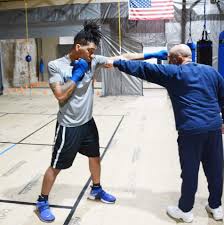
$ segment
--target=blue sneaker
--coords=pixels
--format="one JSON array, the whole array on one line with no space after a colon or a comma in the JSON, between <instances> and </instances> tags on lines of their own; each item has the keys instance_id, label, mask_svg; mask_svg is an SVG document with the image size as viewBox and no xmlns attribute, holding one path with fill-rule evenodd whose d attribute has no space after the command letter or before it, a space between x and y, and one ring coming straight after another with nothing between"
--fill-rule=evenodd
<instances>
[{"instance_id":1,"label":"blue sneaker","mask_svg":"<svg viewBox=\"0 0 224 225\"><path fill-rule=\"evenodd\" d=\"M107 193L101 188L103 187L91 187L91 189L90 193L88 197L88 199L93 200L99 200L103 202L108 204L112 204L115 203L116 199L113 195Z\"/></svg>"},{"instance_id":2,"label":"blue sneaker","mask_svg":"<svg viewBox=\"0 0 224 225\"><path fill-rule=\"evenodd\" d=\"M52 213L50 209L48 201L37 201L36 205L38 213L38 215L41 221L46 222L52 222L55 220L55 216Z\"/></svg>"}]
</instances>

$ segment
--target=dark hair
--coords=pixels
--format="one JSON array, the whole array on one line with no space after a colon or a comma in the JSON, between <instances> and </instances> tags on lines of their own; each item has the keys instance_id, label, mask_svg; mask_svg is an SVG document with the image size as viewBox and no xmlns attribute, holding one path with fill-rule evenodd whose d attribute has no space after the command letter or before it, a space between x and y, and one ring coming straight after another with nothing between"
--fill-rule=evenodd
<instances>
[{"instance_id":1,"label":"dark hair","mask_svg":"<svg viewBox=\"0 0 224 225\"><path fill-rule=\"evenodd\" d=\"M86 45L89 43L87 42L92 42L96 44L96 46L98 46L101 38L102 36L102 34L100 30L100 27L96 22L92 21L88 21L90 22L85 21L84 25L84 29L81 30L74 38L74 45L77 44Z\"/></svg>"}]
</instances>

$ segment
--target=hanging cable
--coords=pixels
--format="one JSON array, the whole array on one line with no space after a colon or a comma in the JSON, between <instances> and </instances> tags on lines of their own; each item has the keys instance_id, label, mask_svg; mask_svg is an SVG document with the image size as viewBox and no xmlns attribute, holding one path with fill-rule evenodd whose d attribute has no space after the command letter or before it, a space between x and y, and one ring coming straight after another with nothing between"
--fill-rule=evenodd
<instances>
[{"instance_id":1,"label":"hanging cable","mask_svg":"<svg viewBox=\"0 0 224 225\"><path fill-rule=\"evenodd\" d=\"M27 53L29 53L29 37L28 32L29 34L28 27L28 5L26 0L24 0L25 10L25 27L26 35L26 39Z\"/></svg>"},{"instance_id":2,"label":"hanging cable","mask_svg":"<svg viewBox=\"0 0 224 225\"><path fill-rule=\"evenodd\" d=\"M30 63L32 60L32 59L29 53L30 49L29 38L28 21L28 7L27 0L24 0L24 4L25 16L25 24L26 38L26 42L27 54L25 58L25 59L28 64L28 79L30 91L30 98L31 96L31 83L30 68Z\"/></svg>"},{"instance_id":3,"label":"hanging cable","mask_svg":"<svg viewBox=\"0 0 224 225\"><path fill-rule=\"evenodd\" d=\"M207 40L208 40L208 34L206 24L206 0L204 0L204 24L203 28L202 39Z\"/></svg>"},{"instance_id":4,"label":"hanging cable","mask_svg":"<svg viewBox=\"0 0 224 225\"><path fill-rule=\"evenodd\" d=\"M204 30L206 30L206 0L204 0Z\"/></svg>"},{"instance_id":5,"label":"hanging cable","mask_svg":"<svg viewBox=\"0 0 224 225\"><path fill-rule=\"evenodd\" d=\"M118 0L117 9L118 7L118 31L119 47L119 53L121 56L122 50L122 44L121 29L121 22L120 7L120 0ZM122 88L123 90L122 85L122 77L123 77L121 74L120 79L120 86L121 84L120 88L120 92L122 96Z\"/></svg>"},{"instance_id":6,"label":"hanging cable","mask_svg":"<svg viewBox=\"0 0 224 225\"><path fill-rule=\"evenodd\" d=\"M189 40L192 41L191 30L192 16L192 10L190 10L190 18L189 31Z\"/></svg>"},{"instance_id":7,"label":"hanging cable","mask_svg":"<svg viewBox=\"0 0 224 225\"><path fill-rule=\"evenodd\" d=\"M119 52L121 56L122 41L121 32L121 22L120 7L120 0L118 0L118 6L117 4L118 10L118 32L119 46Z\"/></svg>"},{"instance_id":8,"label":"hanging cable","mask_svg":"<svg viewBox=\"0 0 224 225\"><path fill-rule=\"evenodd\" d=\"M192 61L195 62L196 60L196 44L193 42L191 32L192 17L192 10L190 10L190 16L189 31L189 38L187 42L187 44L190 48L192 53Z\"/></svg>"}]
</instances>

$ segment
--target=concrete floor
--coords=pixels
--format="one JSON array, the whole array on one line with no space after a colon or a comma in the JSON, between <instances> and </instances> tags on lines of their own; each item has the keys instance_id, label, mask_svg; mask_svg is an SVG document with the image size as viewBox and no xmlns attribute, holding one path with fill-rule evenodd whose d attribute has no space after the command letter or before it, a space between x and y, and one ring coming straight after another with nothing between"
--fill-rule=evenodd
<instances>
[{"instance_id":1,"label":"concrete floor","mask_svg":"<svg viewBox=\"0 0 224 225\"><path fill-rule=\"evenodd\" d=\"M181 181L176 139L177 138L171 105L165 89L146 89L143 97L134 96L124 97L99 97L101 90L95 90L94 116L99 130L102 161L102 186L117 197L117 202L113 205L108 205L98 202L93 202L86 199L89 189L90 180L89 179L88 162L85 157L78 155L72 167L62 172L57 179L50 196L50 202L56 218L54 225L146 225L162 225L177 224L167 216L165 210L168 205L175 205L178 200ZM57 103L49 89L33 89L31 98L28 91L11 90L4 95L0 97L0 225L32 225L43 224L36 215L34 204L40 191L43 175L50 162L51 153L57 110ZM198 190L194 209L195 221L191 224L206 225L222 224L222 222L216 222L209 218L204 209L208 197L207 186L203 172L200 170Z\"/></svg>"}]
</instances>

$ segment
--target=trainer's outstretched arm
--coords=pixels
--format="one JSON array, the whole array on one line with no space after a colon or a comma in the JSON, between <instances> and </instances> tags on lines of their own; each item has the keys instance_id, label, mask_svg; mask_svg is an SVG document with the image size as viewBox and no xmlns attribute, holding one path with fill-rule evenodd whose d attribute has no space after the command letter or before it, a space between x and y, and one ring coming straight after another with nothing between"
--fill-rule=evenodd
<instances>
[{"instance_id":1,"label":"trainer's outstretched arm","mask_svg":"<svg viewBox=\"0 0 224 225\"><path fill-rule=\"evenodd\" d=\"M105 67L110 68L114 65L113 64L112 62L120 59L125 60L145 60L153 58L161 59L162 60L166 60L168 56L168 52L166 50L162 50L157 52L137 53L126 53L119 56L109 57L108 58L108 62L105 66Z\"/></svg>"},{"instance_id":2,"label":"trainer's outstretched arm","mask_svg":"<svg viewBox=\"0 0 224 225\"><path fill-rule=\"evenodd\" d=\"M167 86L168 82L176 70L177 65L162 65L152 64L144 61L134 60L115 60L117 61L111 61L111 63L113 62L113 66L119 69L119 70L128 74L150 82L158 84L165 87Z\"/></svg>"}]
</instances>

